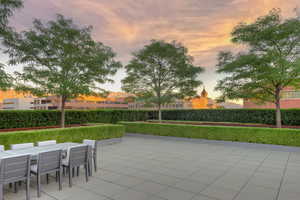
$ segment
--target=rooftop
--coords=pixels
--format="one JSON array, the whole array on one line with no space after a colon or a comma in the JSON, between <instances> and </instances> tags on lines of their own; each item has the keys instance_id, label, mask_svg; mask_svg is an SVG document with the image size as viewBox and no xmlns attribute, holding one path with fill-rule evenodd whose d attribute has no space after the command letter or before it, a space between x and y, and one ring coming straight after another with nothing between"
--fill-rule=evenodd
<instances>
[{"instance_id":1,"label":"rooftop","mask_svg":"<svg viewBox=\"0 0 300 200\"><path fill-rule=\"evenodd\" d=\"M174 138L170 137L145 136L137 135L129 135L124 137L122 142L112 145L107 145L99 148L99 165L101 169L91 177L90 181L86 184L83 171L79 177L74 178L74 186L69 189L67 177L63 178L63 190L59 191L54 179L51 179L49 186L42 180L42 196L39 200L74 200L78 199L95 200L209 200L294 200L300 197L300 148L275 146L271 145L238 143ZM5 200L18 200L26 197L23 188L16 194L7 188L5 195ZM31 199L36 199L35 183L31 185Z\"/></svg>"}]
</instances>

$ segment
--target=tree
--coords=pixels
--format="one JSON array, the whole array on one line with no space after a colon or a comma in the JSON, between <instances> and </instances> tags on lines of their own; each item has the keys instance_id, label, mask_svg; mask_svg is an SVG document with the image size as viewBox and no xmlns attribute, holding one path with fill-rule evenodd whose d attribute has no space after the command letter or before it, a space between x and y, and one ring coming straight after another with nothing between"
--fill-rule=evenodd
<instances>
[{"instance_id":1,"label":"tree","mask_svg":"<svg viewBox=\"0 0 300 200\"><path fill-rule=\"evenodd\" d=\"M22 0L0 0L0 38L1 42L4 38L4 37L8 37L12 34L12 30L8 25L8 18L12 16L14 11L17 9L21 8L23 5L23 4ZM0 64L0 88L1 90L5 90L12 86L11 80L12 78L10 75L5 72L4 67L5 65L1 63Z\"/></svg>"},{"instance_id":2,"label":"tree","mask_svg":"<svg viewBox=\"0 0 300 200\"><path fill-rule=\"evenodd\" d=\"M276 124L279 129L281 126L281 120L280 101L282 97L282 90L287 87L299 88L300 84L300 19L294 18L283 20L278 9L273 9L268 15L258 18L254 23L250 24L242 23L235 27L232 33L232 43L246 45L248 51L241 52L236 55L230 52L220 52L218 60L217 73L225 73L225 78L221 79L215 89L221 91L223 98L236 99L241 98L250 99L258 103L273 102L276 106Z\"/></svg>"},{"instance_id":3,"label":"tree","mask_svg":"<svg viewBox=\"0 0 300 200\"><path fill-rule=\"evenodd\" d=\"M0 0L0 29L2 33L4 27L5 28L7 26L9 17L10 17L14 14L13 13L15 10L20 8L23 7L23 1L21 0Z\"/></svg>"},{"instance_id":4,"label":"tree","mask_svg":"<svg viewBox=\"0 0 300 200\"><path fill-rule=\"evenodd\" d=\"M71 19L67 19L58 14L56 20L44 24L39 20L34 20L32 29L21 33L12 41L5 42L8 48L7 52L10 57L10 65L21 64L25 65L22 73L17 73L18 80L17 85L17 90L28 92L38 96L49 95L54 95L61 98L61 127L64 127L65 121L65 104L68 99L72 99L82 95L88 95L101 90L98 85L112 80L108 76L115 74L117 70L122 65L114 60L115 54L111 49L99 42L95 42L91 36L91 27L80 28L75 25Z\"/></svg>"},{"instance_id":5,"label":"tree","mask_svg":"<svg viewBox=\"0 0 300 200\"><path fill-rule=\"evenodd\" d=\"M199 74L203 72L203 68L192 65L193 58L188 55L188 50L180 44L175 42L169 43L162 41L153 40L149 45L147 45L142 49L132 54L134 57L126 67L127 76L122 81L122 88L127 92L134 94L146 103L148 102L157 105L159 113L159 120L161 120L161 106L172 101L176 98L182 98L195 95L196 93L195 89L203 83L198 78Z\"/></svg>"}]
</instances>

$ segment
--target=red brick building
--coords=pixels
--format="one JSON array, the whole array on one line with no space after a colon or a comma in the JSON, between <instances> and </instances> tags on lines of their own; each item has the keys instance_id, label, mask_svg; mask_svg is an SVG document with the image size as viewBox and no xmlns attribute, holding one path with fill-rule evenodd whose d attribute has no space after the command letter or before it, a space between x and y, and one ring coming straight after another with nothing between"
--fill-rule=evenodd
<instances>
[{"instance_id":1,"label":"red brick building","mask_svg":"<svg viewBox=\"0 0 300 200\"><path fill-rule=\"evenodd\" d=\"M285 89L284 90L282 93L281 108L285 109L294 108L300 108L300 90L296 90L290 87ZM273 103L266 103L262 105L255 104L253 101L249 100L244 100L243 105L244 108L275 108L275 104Z\"/></svg>"}]
</instances>

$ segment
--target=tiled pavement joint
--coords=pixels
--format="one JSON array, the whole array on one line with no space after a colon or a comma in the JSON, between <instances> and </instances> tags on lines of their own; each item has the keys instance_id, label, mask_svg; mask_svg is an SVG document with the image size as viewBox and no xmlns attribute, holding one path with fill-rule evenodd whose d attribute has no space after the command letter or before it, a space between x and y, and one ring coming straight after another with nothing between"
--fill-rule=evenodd
<instances>
[{"instance_id":1,"label":"tiled pavement joint","mask_svg":"<svg viewBox=\"0 0 300 200\"><path fill-rule=\"evenodd\" d=\"M275 200L278 200L279 199L279 195L281 190L284 179L287 169L291 154L292 153L289 153L287 161L285 165L285 166L281 179L279 187L277 191L277 192Z\"/></svg>"}]
</instances>

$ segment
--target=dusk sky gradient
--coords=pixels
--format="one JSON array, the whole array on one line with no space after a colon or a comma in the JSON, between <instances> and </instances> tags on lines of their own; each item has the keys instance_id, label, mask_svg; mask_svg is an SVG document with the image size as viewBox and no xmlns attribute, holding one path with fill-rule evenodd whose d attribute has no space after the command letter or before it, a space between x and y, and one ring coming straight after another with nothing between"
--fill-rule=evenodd
<instances>
[{"instance_id":1,"label":"dusk sky gradient","mask_svg":"<svg viewBox=\"0 0 300 200\"><path fill-rule=\"evenodd\" d=\"M57 12L73 19L76 24L83 26L91 25L94 27L93 34L94 39L102 42L106 45L111 46L118 55L117 59L121 61L124 65L130 60L132 52L137 50L145 45L152 39L160 39L168 41L176 40L184 45L189 49L189 53L195 58L195 64L200 65L206 68L206 72L200 76L211 97L216 97L217 93L212 90L220 76L215 73L216 56L220 50L235 50L230 41L230 33L234 26L242 21L251 22L258 17L266 14L273 8L281 8L284 16L287 17L295 15L294 8L300 7L300 0L242 0L25 0L25 4L23 9L19 10L11 20L11 24L19 30L30 28L33 18L39 18L45 21L54 18ZM105 85L104 88L112 91L120 91L121 85L120 81L125 75L124 70L120 70L114 78L115 83ZM21 70L20 66L16 68L9 67L9 70Z\"/></svg>"}]
</instances>

